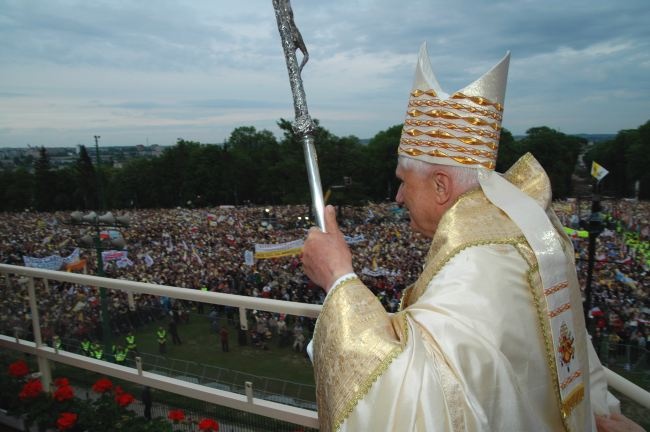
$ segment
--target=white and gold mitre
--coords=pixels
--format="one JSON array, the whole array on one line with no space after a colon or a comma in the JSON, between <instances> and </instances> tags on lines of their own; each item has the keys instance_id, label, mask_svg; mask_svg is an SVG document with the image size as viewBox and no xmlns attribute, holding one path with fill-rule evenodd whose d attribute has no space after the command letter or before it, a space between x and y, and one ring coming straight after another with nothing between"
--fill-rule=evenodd
<instances>
[{"instance_id":1,"label":"white and gold mitre","mask_svg":"<svg viewBox=\"0 0 650 432\"><path fill-rule=\"evenodd\" d=\"M398 154L431 163L471 167L482 167L494 171L497 156L510 55L509 53L493 68L473 83L451 95L446 94L441 88L432 70L425 42L420 50L414 81L408 104L407 114L399 144Z\"/></svg>"}]
</instances>

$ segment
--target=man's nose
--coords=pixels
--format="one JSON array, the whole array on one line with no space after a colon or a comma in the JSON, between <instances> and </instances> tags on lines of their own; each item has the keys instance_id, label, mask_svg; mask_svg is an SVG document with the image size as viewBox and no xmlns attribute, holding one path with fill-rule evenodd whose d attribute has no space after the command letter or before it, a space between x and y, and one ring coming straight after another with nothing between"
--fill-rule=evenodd
<instances>
[{"instance_id":1,"label":"man's nose","mask_svg":"<svg viewBox=\"0 0 650 432\"><path fill-rule=\"evenodd\" d=\"M403 188L403 184L400 184L396 196L396 201L397 205L401 208L403 206L404 202L402 190Z\"/></svg>"}]
</instances>

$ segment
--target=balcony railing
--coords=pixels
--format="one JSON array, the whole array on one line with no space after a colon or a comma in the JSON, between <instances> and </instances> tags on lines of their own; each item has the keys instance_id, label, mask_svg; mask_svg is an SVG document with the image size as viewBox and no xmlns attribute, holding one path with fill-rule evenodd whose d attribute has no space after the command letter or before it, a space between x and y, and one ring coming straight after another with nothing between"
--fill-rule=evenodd
<instances>
[{"instance_id":1,"label":"balcony railing","mask_svg":"<svg viewBox=\"0 0 650 432\"><path fill-rule=\"evenodd\" d=\"M244 394L216 388L143 370L142 361L138 358L133 367L119 365L47 346L42 339L35 284L35 279L42 279L47 288L49 280L122 291L132 294L138 293L239 308L240 326L243 330L248 330L247 310L260 310L290 315L317 318L322 306L309 304L234 295L100 277L71 273L0 264L0 271L4 276L8 288L16 282L26 284L33 332L33 341L22 339L19 334L0 334L0 347L34 355L37 359L44 387L50 388L51 374L48 360L58 362L195 399L312 428L318 428L317 412L312 410L255 397L252 381L243 382ZM608 385L650 410L650 393L610 370L606 370Z\"/></svg>"}]
</instances>

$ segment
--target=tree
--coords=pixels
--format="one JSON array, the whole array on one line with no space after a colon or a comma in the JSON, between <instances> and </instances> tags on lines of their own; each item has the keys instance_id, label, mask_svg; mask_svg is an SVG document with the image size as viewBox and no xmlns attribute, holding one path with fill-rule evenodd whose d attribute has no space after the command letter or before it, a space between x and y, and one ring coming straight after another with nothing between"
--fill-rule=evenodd
<instances>
[{"instance_id":1,"label":"tree","mask_svg":"<svg viewBox=\"0 0 650 432\"><path fill-rule=\"evenodd\" d=\"M397 156L397 151L403 126L398 124L378 133L372 138L368 144L366 156L367 173L364 177L368 182L368 193L372 199L382 201L386 199L393 199L397 191L398 182L395 176L395 172Z\"/></svg>"},{"instance_id":2,"label":"tree","mask_svg":"<svg viewBox=\"0 0 650 432\"><path fill-rule=\"evenodd\" d=\"M97 176L93 165L85 146L81 145L79 148L79 156L74 166L72 177L74 180L74 195L76 207L83 209L92 209L97 208L98 204L97 199Z\"/></svg>"},{"instance_id":3,"label":"tree","mask_svg":"<svg viewBox=\"0 0 650 432\"><path fill-rule=\"evenodd\" d=\"M53 209L53 178L48 153L44 146L39 149L39 156L34 165L34 196L36 209L40 211L48 211Z\"/></svg>"},{"instance_id":4,"label":"tree","mask_svg":"<svg viewBox=\"0 0 650 432\"><path fill-rule=\"evenodd\" d=\"M501 173L507 171L525 152L521 145L522 144L515 140L511 132L503 127L500 136L496 165L496 171Z\"/></svg>"},{"instance_id":5,"label":"tree","mask_svg":"<svg viewBox=\"0 0 650 432\"><path fill-rule=\"evenodd\" d=\"M0 209L7 211L21 211L32 206L32 194L34 177L24 168L19 168L13 171L0 171L0 182L3 186L0 190Z\"/></svg>"}]
</instances>

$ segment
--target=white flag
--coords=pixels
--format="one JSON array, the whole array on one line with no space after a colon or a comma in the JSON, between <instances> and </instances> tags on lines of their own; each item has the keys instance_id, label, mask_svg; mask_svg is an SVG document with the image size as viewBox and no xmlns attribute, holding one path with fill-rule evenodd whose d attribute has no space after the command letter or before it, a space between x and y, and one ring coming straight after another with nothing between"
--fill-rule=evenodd
<instances>
[{"instance_id":1,"label":"white flag","mask_svg":"<svg viewBox=\"0 0 650 432\"><path fill-rule=\"evenodd\" d=\"M601 181L609 172L609 171L595 161L592 161L591 175L599 181Z\"/></svg>"},{"instance_id":2,"label":"white flag","mask_svg":"<svg viewBox=\"0 0 650 432\"><path fill-rule=\"evenodd\" d=\"M245 251L244 258L245 256L245 264L249 266L255 265L254 264L254 255L253 251Z\"/></svg>"}]
</instances>

